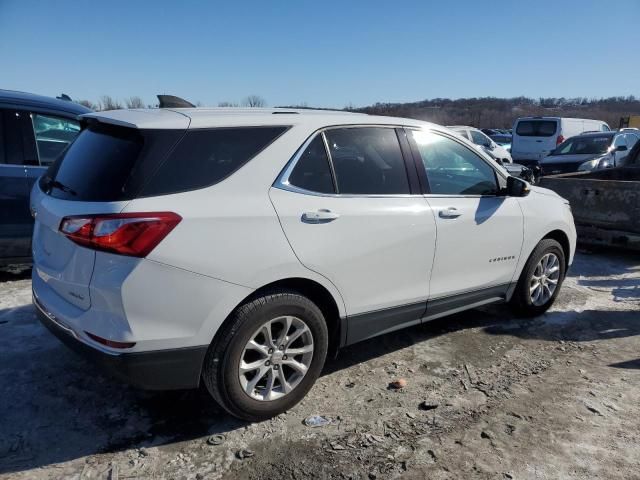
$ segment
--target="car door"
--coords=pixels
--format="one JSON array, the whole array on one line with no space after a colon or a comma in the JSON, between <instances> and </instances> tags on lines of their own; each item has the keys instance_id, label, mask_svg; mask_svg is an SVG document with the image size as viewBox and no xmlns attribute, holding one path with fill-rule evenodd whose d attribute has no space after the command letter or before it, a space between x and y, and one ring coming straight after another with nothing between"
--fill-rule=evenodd
<instances>
[{"instance_id":1,"label":"car door","mask_svg":"<svg viewBox=\"0 0 640 480\"><path fill-rule=\"evenodd\" d=\"M626 136L626 141L629 151L623 162L623 165L627 165L630 161L630 157L631 153L640 139L640 134L632 133L628 133L624 136Z\"/></svg>"},{"instance_id":2,"label":"car door","mask_svg":"<svg viewBox=\"0 0 640 480\"><path fill-rule=\"evenodd\" d=\"M30 255L30 245L33 222L29 208L29 188L27 178L27 165L37 163L37 157L30 120L28 112L12 109L1 109L0 114L0 262L5 261L27 259Z\"/></svg>"},{"instance_id":3,"label":"car door","mask_svg":"<svg viewBox=\"0 0 640 480\"><path fill-rule=\"evenodd\" d=\"M409 130L408 134L425 186L425 196L435 215L437 236L436 249L430 282L430 292L426 318L432 318L450 312L463 305L481 303L505 296L510 284L515 281L515 270L521 251L523 240L523 216L517 199L501 195L501 183L506 181L493 167L489 161L452 136L437 131L423 130Z\"/></svg>"},{"instance_id":4,"label":"car door","mask_svg":"<svg viewBox=\"0 0 640 480\"><path fill-rule=\"evenodd\" d=\"M407 169L407 162L412 162L403 131L388 127L358 126L328 129L307 141L269 192L286 237L303 266L322 275L334 284L342 295L347 312L347 343L352 343L380 333L420 322L425 309L435 245L435 222L432 212L418 188L414 163L409 163L414 172ZM404 156L400 141L406 146Z\"/></svg>"}]
</instances>

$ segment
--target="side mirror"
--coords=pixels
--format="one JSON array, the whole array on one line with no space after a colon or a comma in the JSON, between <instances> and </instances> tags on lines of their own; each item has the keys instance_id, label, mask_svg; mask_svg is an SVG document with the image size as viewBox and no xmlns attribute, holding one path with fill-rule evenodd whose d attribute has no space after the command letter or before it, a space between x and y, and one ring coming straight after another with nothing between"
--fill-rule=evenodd
<instances>
[{"instance_id":1,"label":"side mirror","mask_svg":"<svg viewBox=\"0 0 640 480\"><path fill-rule=\"evenodd\" d=\"M530 191L528 184L523 180L519 178L512 176L508 176L507 181L506 192L507 196L518 197L524 197L528 195Z\"/></svg>"},{"instance_id":2,"label":"side mirror","mask_svg":"<svg viewBox=\"0 0 640 480\"><path fill-rule=\"evenodd\" d=\"M618 145L615 150L618 151L622 152L623 151L627 151L628 149L629 148L625 145Z\"/></svg>"}]
</instances>

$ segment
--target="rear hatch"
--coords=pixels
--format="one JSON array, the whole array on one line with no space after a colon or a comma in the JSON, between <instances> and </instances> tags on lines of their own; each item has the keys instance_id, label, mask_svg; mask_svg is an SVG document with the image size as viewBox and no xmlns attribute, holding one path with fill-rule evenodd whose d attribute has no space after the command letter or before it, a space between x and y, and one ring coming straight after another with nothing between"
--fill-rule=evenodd
<instances>
[{"instance_id":1,"label":"rear hatch","mask_svg":"<svg viewBox=\"0 0 640 480\"><path fill-rule=\"evenodd\" d=\"M188 124L188 119L183 117L186 123L184 129L172 130L142 130L90 120L77 138L54 163L43 177L34 185L31 196L31 207L35 217L33 245L34 272L54 291L66 301L83 310L89 309L91 305L89 290L96 256L95 250L79 245L60 231L64 218L101 214L120 213L131 199L135 198L147 179L183 134Z\"/></svg>"},{"instance_id":2,"label":"rear hatch","mask_svg":"<svg viewBox=\"0 0 640 480\"><path fill-rule=\"evenodd\" d=\"M32 194L32 203L38 206L34 208L36 215L33 237L33 261L35 272L45 283L61 297L78 308L86 310L91 306L89 287L95 260L95 251L90 249L81 247L60 233L59 229L62 221L65 217L83 214L106 213L116 213L122 210L126 202L102 203L83 203L60 200L48 196L36 185Z\"/></svg>"},{"instance_id":3,"label":"rear hatch","mask_svg":"<svg viewBox=\"0 0 640 480\"><path fill-rule=\"evenodd\" d=\"M557 147L556 143L559 132L559 120L555 119L520 119L516 123L513 133L511 153L514 160L540 160Z\"/></svg>"}]
</instances>

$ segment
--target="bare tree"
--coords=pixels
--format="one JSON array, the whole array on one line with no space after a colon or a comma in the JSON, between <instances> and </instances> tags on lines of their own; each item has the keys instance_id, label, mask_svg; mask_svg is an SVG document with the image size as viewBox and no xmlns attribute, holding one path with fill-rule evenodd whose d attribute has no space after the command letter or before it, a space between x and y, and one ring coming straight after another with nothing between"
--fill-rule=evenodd
<instances>
[{"instance_id":1,"label":"bare tree","mask_svg":"<svg viewBox=\"0 0 640 480\"><path fill-rule=\"evenodd\" d=\"M145 105L142 99L138 96L132 96L125 100L126 106L128 109L145 108Z\"/></svg>"},{"instance_id":2,"label":"bare tree","mask_svg":"<svg viewBox=\"0 0 640 480\"><path fill-rule=\"evenodd\" d=\"M264 107L266 106L266 102L263 98L258 95L253 94L248 96L243 100L243 105L249 107Z\"/></svg>"},{"instance_id":3,"label":"bare tree","mask_svg":"<svg viewBox=\"0 0 640 480\"><path fill-rule=\"evenodd\" d=\"M98 105L95 104L88 100L81 100L77 102L80 104L92 110L96 110L98 109Z\"/></svg>"},{"instance_id":4,"label":"bare tree","mask_svg":"<svg viewBox=\"0 0 640 480\"><path fill-rule=\"evenodd\" d=\"M218 103L218 107L238 107L238 104L233 102L223 101Z\"/></svg>"},{"instance_id":5,"label":"bare tree","mask_svg":"<svg viewBox=\"0 0 640 480\"><path fill-rule=\"evenodd\" d=\"M104 95L101 97L100 106L100 110L113 110L122 109L122 104L121 104L115 99L108 95Z\"/></svg>"}]
</instances>

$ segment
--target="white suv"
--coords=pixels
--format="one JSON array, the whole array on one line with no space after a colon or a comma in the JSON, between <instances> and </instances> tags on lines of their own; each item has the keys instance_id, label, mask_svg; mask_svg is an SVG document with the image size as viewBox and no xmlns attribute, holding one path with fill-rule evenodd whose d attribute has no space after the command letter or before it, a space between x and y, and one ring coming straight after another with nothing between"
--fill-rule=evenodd
<instances>
[{"instance_id":1,"label":"white suv","mask_svg":"<svg viewBox=\"0 0 640 480\"><path fill-rule=\"evenodd\" d=\"M506 149L499 145L481 131L473 127L463 126L449 126L448 128L457 133L465 139L469 140L487 153L491 157L502 164L508 164L513 163L511 155Z\"/></svg>"},{"instance_id":2,"label":"white suv","mask_svg":"<svg viewBox=\"0 0 640 480\"><path fill-rule=\"evenodd\" d=\"M509 302L520 314L535 315L544 312L554 301L574 253L576 236L569 204L554 193L512 177L470 143L444 128L415 120L323 111L212 109L116 110L83 115L83 131L32 190L31 207L36 220L33 241L33 295L43 323L71 347L94 358L121 378L146 389L196 388L202 380L215 399L233 415L250 420L267 418L293 407L309 390L322 370L327 352L387 332L492 302Z\"/></svg>"}]
</instances>

